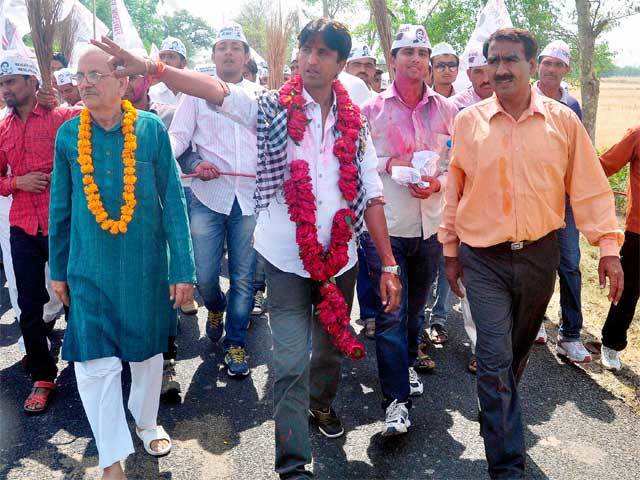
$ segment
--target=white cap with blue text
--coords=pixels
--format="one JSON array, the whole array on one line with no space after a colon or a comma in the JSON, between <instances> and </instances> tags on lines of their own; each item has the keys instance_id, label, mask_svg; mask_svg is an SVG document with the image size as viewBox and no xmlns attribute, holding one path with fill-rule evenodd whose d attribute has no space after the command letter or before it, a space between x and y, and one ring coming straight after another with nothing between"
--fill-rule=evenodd
<instances>
[{"instance_id":1,"label":"white cap with blue text","mask_svg":"<svg viewBox=\"0 0 640 480\"><path fill-rule=\"evenodd\" d=\"M362 45L364 46L359 46L352 48L347 61L349 62L351 61L363 59L372 59L375 63L376 59L371 50L367 45Z\"/></svg>"},{"instance_id":2,"label":"white cap with blue text","mask_svg":"<svg viewBox=\"0 0 640 480\"><path fill-rule=\"evenodd\" d=\"M179 39L171 36L164 39L160 47L159 51L162 52L172 51L182 55L182 57L186 59L187 55L186 48L183 42Z\"/></svg>"},{"instance_id":3,"label":"white cap with blue text","mask_svg":"<svg viewBox=\"0 0 640 480\"><path fill-rule=\"evenodd\" d=\"M19 52L12 50L2 51L0 58L0 76L17 75L22 75L35 76L40 82L40 74L36 60L19 54Z\"/></svg>"},{"instance_id":4,"label":"white cap with blue text","mask_svg":"<svg viewBox=\"0 0 640 480\"><path fill-rule=\"evenodd\" d=\"M544 57L552 57L560 60L570 67L571 54L569 45L565 42L561 40L554 40L547 45L538 57L538 62Z\"/></svg>"},{"instance_id":5,"label":"white cap with blue text","mask_svg":"<svg viewBox=\"0 0 640 480\"><path fill-rule=\"evenodd\" d=\"M62 86L72 84L73 71L68 68L63 68L59 70L54 72L53 72L56 82L58 86Z\"/></svg>"},{"instance_id":6,"label":"white cap with blue text","mask_svg":"<svg viewBox=\"0 0 640 480\"><path fill-rule=\"evenodd\" d=\"M431 55L431 59L432 59L440 55L446 55L444 54L452 55L458 58L457 54L451 45L445 42L437 43L433 48Z\"/></svg>"},{"instance_id":7,"label":"white cap with blue text","mask_svg":"<svg viewBox=\"0 0 640 480\"><path fill-rule=\"evenodd\" d=\"M431 50L431 46L430 41L424 26L420 25L402 24L399 28L397 34L395 35L391 50L405 47L420 48L426 48Z\"/></svg>"},{"instance_id":8,"label":"white cap with blue text","mask_svg":"<svg viewBox=\"0 0 640 480\"><path fill-rule=\"evenodd\" d=\"M216 37L214 41L214 46L219 42L227 40L234 41L239 41L247 45L249 45L243 32L242 26L235 22L231 22L221 27L218 31Z\"/></svg>"},{"instance_id":9,"label":"white cap with blue text","mask_svg":"<svg viewBox=\"0 0 640 480\"><path fill-rule=\"evenodd\" d=\"M487 61L482 51L478 48L473 48L468 52L467 56L468 68L474 68L483 67L487 65Z\"/></svg>"}]
</instances>

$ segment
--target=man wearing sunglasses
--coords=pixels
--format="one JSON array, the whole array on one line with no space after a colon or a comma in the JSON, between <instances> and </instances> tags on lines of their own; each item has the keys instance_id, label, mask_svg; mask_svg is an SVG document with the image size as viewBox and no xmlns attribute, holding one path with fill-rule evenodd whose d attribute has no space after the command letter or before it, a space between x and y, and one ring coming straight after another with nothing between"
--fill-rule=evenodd
<instances>
[{"instance_id":1,"label":"man wearing sunglasses","mask_svg":"<svg viewBox=\"0 0 640 480\"><path fill-rule=\"evenodd\" d=\"M55 322L45 323L43 319L44 307L50 300L45 284L45 271L49 256L48 246L49 186L53 163L54 141L58 129L63 123L77 114L79 110L61 107L48 110L38 102L37 93L40 87L40 77L38 68L34 60L21 56L17 51L5 51L0 59L0 92L10 111L0 125L0 195L13 197L9 218L11 250L18 294L18 304L21 311L19 320L27 357L27 369L34 383L30 394L25 401L23 409L27 414L42 414L49 405L50 395L56 388L55 380L57 375L56 360L48 349L47 338Z\"/></svg>"},{"instance_id":2,"label":"man wearing sunglasses","mask_svg":"<svg viewBox=\"0 0 640 480\"><path fill-rule=\"evenodd\" d=\"M433 89L441 95L447 98L451 97L456 93L454 89L453 84L457 79L459 64L459 58L452 46L447 43L439 43L433 47L433 51L431 59L431 66L433 82Z\"/></svg>"}]
</instances>

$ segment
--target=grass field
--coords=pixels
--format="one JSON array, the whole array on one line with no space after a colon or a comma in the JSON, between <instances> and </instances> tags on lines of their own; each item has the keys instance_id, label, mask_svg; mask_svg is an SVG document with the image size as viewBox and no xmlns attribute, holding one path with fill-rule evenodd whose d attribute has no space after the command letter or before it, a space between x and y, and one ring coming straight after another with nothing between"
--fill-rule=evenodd
<instances>
[{"instance_id":1,"label":"grass field","mask_svg":"<svg viewBox=\"0 0 640 480\"><path fill-rule=\"evenodd\" d=\"M640 78L611 78L602 80L596 131L596 147L601 151L614 144L623 136L626 130L632 126L640 124ZM637 308L629 335L629 345L622 355L622 359L625 366L621 372L614 374L602 369L599 361L593 363L585 368L586 372L605 388L625 401L640 414L640 308ZM606 291L600 291L597 272L598 262L598 249L587 244L583 236L581 240L582 261L581 268L583 277L582 308L584 318L583 341L597 343L601 337L601 331L610 305L606 298ZM558 322L559 300L559 291L557 287L547 312L548 316L556 327ZM615 189L625 190L628 179L628 171L623 171L612 183ZM619 214L624 211L624 197L618 197ZM624 219L620 216L621 226Z\"/></svg>"},{"instance_id":2,"label":"grass field","mask_svg":"<svg viewBox=\"0 0 640 480\"><path fill-rule=\"evenodd\" d=\"M640 77L614 77L602 79L596 129L596 147L600 150L606 149L617 142L624 134L627 129L640 123ZM572 92L580 99L579 87Z\"/></svg>"}]
</instances>

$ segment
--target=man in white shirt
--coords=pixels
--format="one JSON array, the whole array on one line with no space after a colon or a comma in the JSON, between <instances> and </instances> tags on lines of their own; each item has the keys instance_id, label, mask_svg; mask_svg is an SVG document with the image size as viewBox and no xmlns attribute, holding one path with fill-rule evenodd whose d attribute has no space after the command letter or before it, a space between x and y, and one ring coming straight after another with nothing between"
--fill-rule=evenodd
<instances>
[{"instance_id":1,"label":"man in white shirt","mask_svg":"<svg viewBox=\"0 0 640 480\"><path fill-rule=\"evenodd\" d=\"M380 307L376 319L376 351L386 419L383 435L405 434L411 424L409 418L410 396L421 395L424 388L414 368L420 367L418 356L418 342L424 319L424 310L429 289L435 277L442 248L435 235L442 215L442 201L447 166L440 161L440 152L445 148L452 131L453 121L457 111L450 102L427 86L424 80L428 69L431 47L425 28L420 25L402 25L392 45L392 66L396 74L393 85L363 106L363 114L368 118L378 159L377 169L381 176L386 198L385 212L394 256L400 267L401 280L406 291L400 309L394 312L386 312ZM382 270L377 248L366 233L361 240L373 285L376 285ZM415 174L415 178L402 180L399 173Z\"/></svg>"},{"instance_id":2,"label":"man in white shirt","mask_svg":"<svg viewBox=\"0 0 640 480\"><path fill-rule=\"evenodd\" d=\"M249 372L245 347L245 342L253 301L252 281L255 267L255 252L253 248L253 236L255 225L253 193L255 189L255 179L257 158L256 135L254 131L209 108L203 99L183 95L176 111L169 132L176 159L193 143L199 156L188 168L194 172L191 186L190 221L199 290L208 311L207 334L213 342L218 342L223 335L223 317L226 309L224 351L229 376L246 376ZM260 86L243 78L243 68L250 57L248 44L240 26L231 24L220 29L214 42L212 57L219 78L245 91L254 98L262 90ZM220 287L219 278L224 252L225 240L228 251L230 288L226 297Z\"/></svg>"},{"instance_id":3,"label":"man in white shirt","mask_svg":"<svg viewBox=\"0 0 640 480\"><path fill-rule=\"evenodd\" d=\"M180 39L170 36L162 41L159 53L159 58L162 62L175 68L182 69L186 68L187 64L187 54L185 45ZM152 86L149 91L149 95L151 102L160 104L171 105L177 105L180 97L180 93L167 87L164 83L160 82Z\"/></svg>"},{"instance_id":4,"label":"man in white shirt","mask_svg":"<svg viewBox=\"0 0 640 480\"><path fill-rule=\"evenodd\" d=\"M303 89L294 97L284 94L282 100L292 100L288 107L280 104L280 91L266 92L256 99L242 87L192 72L156 65L121 49L106 37L98 44L125 67L114 75L149 73L158 75L171 86L188 94L202 97L208 106L219 105L218 110L258 135L258 159L255 205L260 213L256 233L256 248L267 260L267 281L270 298L270 320L274 347L273 351L276 469L281 478L300 480L312 477L304 466L312 461L308 429L308 414L312 417L326 436L337 437L344 433L341 421L331 406L339 385L342 351L336 344L345 346L337 335L320 324L319 318L336 309L322 309L319 300L327 289L339 294L338 303L344 315L349 315L355 280L357 259L355 241L352 237L344 243L345 254L327 258L325 253L334 251L335 242L342 245L343 226L337 218L349 206L351 215L342 218L357 234L361 233L364 221L381 260L380 293L382 308L389 313L398 308L401 295L398 268L391 250L384 215L381 183L375 167L378 162L366 124L358 130L345 131L346 141L336 131L354 121L352 110L340 110L349 99L333 82L338 72L342 70L351 47L351 39L346 27L338 22L320 19L308 24L299 35L299 68ZM301 162L307 164L308 172L301 180L310 187L313 200L308 193L298 198L305 198L310 207L296 213L305 217L301 222L311 228L305 234L289 217L291 190L286 189L293 179L294 163L299 167ZM300 253L306 260L311 252L315 264L312 271L331 263L331 273L338 271L328 280L313 281ZM323 251L302 252L298 243L310 235ZM343 325L338 333L352 339ZM338 238L333 233L337 221L340 226ZM342 186L352 186L354 179L357 185L354 192ZM316 261L319 254L325 261ZM289 123L287 112L293 116Z\"/></svg>"},{"instance_id":5,"label":"man in white shirt","mask_svg":"<svg viewBox=\"0 0 640 480\"><path fill-rule=\"evenodd\" d=\"M352 48L344 71L363 80L370 90L372 87L373 79L376 69L376 59L373 55L370 48L366 45Z\"/></svg>"}]
</instances>

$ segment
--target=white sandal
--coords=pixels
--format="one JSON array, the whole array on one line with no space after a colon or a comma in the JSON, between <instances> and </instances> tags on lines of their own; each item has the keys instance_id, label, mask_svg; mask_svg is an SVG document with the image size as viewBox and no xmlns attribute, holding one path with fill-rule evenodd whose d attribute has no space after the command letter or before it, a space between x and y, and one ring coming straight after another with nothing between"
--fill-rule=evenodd
<instances>
[{"instance_id":1,"label":"white sandal","mask_svg":"<svg viewBox=\"0 0 640 480\"><path fill-rule=\"evenodd\" d=\"M138 437L143 443L145 449L148 454L155 457L160 457L168 454L172 448L172 443L169 436L162 426L157 425L155 428L140 430L137 426L135 430ZM155 452L151 447L151 442L165 439L170 444L165 448Z\"/></svg>"}]
</instances>

